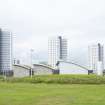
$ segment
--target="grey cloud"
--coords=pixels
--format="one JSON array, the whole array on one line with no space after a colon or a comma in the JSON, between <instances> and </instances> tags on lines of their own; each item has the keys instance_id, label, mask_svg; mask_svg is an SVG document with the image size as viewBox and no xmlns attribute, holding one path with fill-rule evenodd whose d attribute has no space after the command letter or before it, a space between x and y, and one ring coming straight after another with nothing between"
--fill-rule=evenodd
<instances>
[{"instance_id":1,"label":"grey cloud","mask_svg":"<svg viewBox=\"0 0 105 105\"><path fill-rule=\"evenodd\" d=\"M20 51L24 52L28 50L33 47L36 50L38 50L39 54L42 55L41 52L47 52L47 37L55 35L62 34L68 38L70 46L69 45L70 53L70 58L74 58L76 62L76 58L82 64L81 62L86 61L87 63L87 60L85 56L87 56L87 49L88 44L96 42L100 42L104 44L105 44L105 16L105 5L104 7L105 1L103 0L0 0L1 1L0 6L0 27L5 29L10 29L13 33L14 36L16 36L15 41L16 51L15 53ZM83 53L84 55L84 60L78 57ZM77 55L74 53L78 50L79 54ZM47 53L43 55L46 55L46 61L47 59ZM82 48L83 52L78 49ZM40 39L42 42L44 43L40 43ZM41 57L40 60L41 58L43 59L45 57Z\"/></svg>"}]
</instances>

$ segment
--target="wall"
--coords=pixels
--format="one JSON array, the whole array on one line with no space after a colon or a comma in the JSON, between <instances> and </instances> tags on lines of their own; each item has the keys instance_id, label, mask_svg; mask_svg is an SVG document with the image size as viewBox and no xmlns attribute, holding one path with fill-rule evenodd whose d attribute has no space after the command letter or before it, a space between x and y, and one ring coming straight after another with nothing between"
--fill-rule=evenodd
<instances>
[{"instance_id":1,"label":"wall","mask_svg":"<svg viewBox=\"0 0 105 105\"><path fill-rule=\"evenodd\" d=\"M60 69L59 73L62 74L88 74L88 70L85 69L73 64L62 62L60 62L59 65L59 71Z\"/></svg>"},{"instance_id":2,"label":"wall","mask_svg":"<svg viewBox=\"0 0 105 105\"><path fill-rule=\"evenodd\" d=\"M30 76L30 70L27 68L26 68L19 66L13 66L13 76L16 77L23 77Z\"/></svg>"},{"instance_id":3,"label":"wall","mask_svg":"<svg viewBox=\"0 0 105 105\"><path fill-rule=\"evenodd\" d=\"M49 68L42 65L34 65L33 72L34 70L34 75L46 75L53 74L53 70Z\"/></svg>"}]
</instances>

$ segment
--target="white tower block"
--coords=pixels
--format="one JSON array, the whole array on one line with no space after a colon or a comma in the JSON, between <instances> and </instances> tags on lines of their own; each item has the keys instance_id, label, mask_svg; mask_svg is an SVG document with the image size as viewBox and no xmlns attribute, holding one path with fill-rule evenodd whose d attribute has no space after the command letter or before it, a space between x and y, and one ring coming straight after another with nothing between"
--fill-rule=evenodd
<instances>
[{"instance_id":1,"label":"white tower block","mask_svg":"<svg viewBox=\"0 0 105 105\"><path fill-rule=\"evenodd\" d=\"M98 61L97 66L97 75L98 75L102 76L103 74L103 63L100 61Z\"/></svg>"}]
</instances>

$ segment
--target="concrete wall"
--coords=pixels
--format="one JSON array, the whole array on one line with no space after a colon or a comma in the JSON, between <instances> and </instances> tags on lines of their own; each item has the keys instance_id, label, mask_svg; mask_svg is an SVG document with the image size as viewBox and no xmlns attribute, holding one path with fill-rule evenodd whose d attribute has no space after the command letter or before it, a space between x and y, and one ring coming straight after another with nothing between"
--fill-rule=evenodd
<instances>
[{"instance_id":1,"label":"concrete wall","mask_svg":"<svg viewBox=\"0 0 105 105\"><path fill-rule=\"evenodd\" d=\"M23 77L30 76L30 69L29 68L15 65L13 67L13 77Z\"/></svg>"},{"instance_id":2,"label":"concrete wall","mask_svg":"<svg viewBox=\"0 0 105 105\"><path fill-rule=\"evenodd\" d=\"M53 69L50 68L46 66L37 64L34 64L33 68L34 74L35 75L46 75L53 74Z\"/></svg>"},{"instance_id":3,"label":"concrete wall","mask_svg":"<svg viewBox=\"0 0 105 105\"><path fill-rule=\"evenodd\" d=\"M60 69L59 73L62 74L88 74L88 70L85 69L79 66L73 64L62 62L60 62L59 65L59 71Z\"/></svg>"}]
</instances>

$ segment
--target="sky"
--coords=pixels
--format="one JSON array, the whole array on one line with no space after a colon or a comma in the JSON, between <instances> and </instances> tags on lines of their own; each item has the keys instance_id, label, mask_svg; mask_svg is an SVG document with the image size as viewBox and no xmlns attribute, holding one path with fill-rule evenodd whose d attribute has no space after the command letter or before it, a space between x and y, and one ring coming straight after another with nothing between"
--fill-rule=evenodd
<instances>
[{"instance_id":1,"label":"sky","mask_svg":"<svg viewBox=\"0 0 105 105\"><path fill-rule=\"evenodd\" d=\"M105 0L0 0L0 28L4 29L11 31L13 35L14 49L14 57L22 60L21 61L21 62L28 63L30 63L26 61L30 61L30 49L34 49L34 58L35 62L38 62L47 61L48 55L48 38L52 36L57 36L61 35L67 38L68 40L68 46L69 52L68 50L69 55L68 58L72 61L82 65L87 66L88 64L88 45L95 43L100 43L104 45L105 43Z\"/></svg>"}]
</instances>

